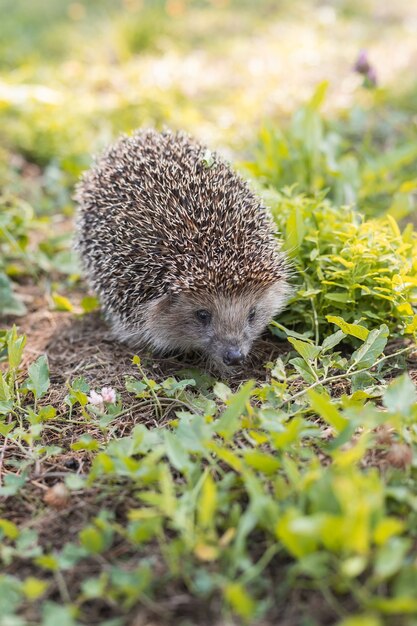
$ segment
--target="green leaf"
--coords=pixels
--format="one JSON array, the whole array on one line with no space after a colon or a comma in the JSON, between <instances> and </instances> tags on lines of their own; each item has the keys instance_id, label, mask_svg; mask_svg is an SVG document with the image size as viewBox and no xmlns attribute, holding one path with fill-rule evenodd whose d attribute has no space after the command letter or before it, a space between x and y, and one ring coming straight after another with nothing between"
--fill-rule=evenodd
<instances>
[{"instance_id":1,"label":"green leaf","mask_svg":"<svg viewBox=\"0 0 417 626\"><path fill-rule=\"evenodd\" d=\"M338 434L343 431L349 423L349 420L344 417L331 402L330 397L326 394L320 394L314 390L309 390L308 395L311 402L311 406L325 422L332 426Z\"/></svg>"},{"instance_id":2,"label":"green leaf","mask_svg":"<svg viewBox=\"0 0 417 626\"><path fill-rule=\"evenodd\" d=\"M363 326L358 324L348 323L342 318L338 316L328 315L327 314L326 318L328 322L337 325L342 331L346 335L350 335L365 341L369 334L369 330Z\"/></svg>"},{"instance_id":3,"label":"green leaf","mask_svg":"<svg viewBox=\"0 0 417 626\"><path fill-rule=\"evenodd\" d=\"M110 547L112 539L112 533L110 528L100 528L96 525L90 525L80 531L79 536L81 545L91 554L99 554L109 547Z\"/></svg>"},{"instance_id":4,"label":"green leaf","mask_svg":"<svg viewBox=\"0 0 417 626\"><path fill-rule=\"evenodd\" d=\"M65 478L65 485L71 490L77 491L85 488L85 482L86 482L85 478L81 476L78 474L68 474Z\"/></svg>"},{"instance_id":5,"label":"green leaf","mask_svg":"<svg viewBox=\"0 0 417 626\"><path fill-rule=\"evenodd\" d=\"M369 607L377 610L386 615L396 615L417 614L417 600L414 595L412 596L405 596L390 598L373 596L373 597L369 599L367 603Z\"/></svg>"},{"instance_id":6,"label":"green leaf","mask_svg":"<svg viewBox=\"0 0 417 626\"><path fill-rule=\"evenodd\" d=\"M69 387L69 392L65 398L65 403L69 405L69 406L73 406L78 403L82 406L86 406L88 402L87 394L89 391L89 385L83 377L77 377L72 383Z\"/></svg>"},{"instance_id":7,"label":"green leaf","mask_svg":"<svg viewBox=\"0 0 417 626\"><path fill-rule=\"evenodd\" d=\"M304 425L304 421L299 417L295 417L286 423L282 432L271 432L270 434L274 447L279 450L284 450L290 448L293 443L300 441L300 436ZM285 458L285 462L289 462L289 458Z\"/></svg>"},{"instance_id":8,"label":"green leaf","mask_svg":"<svg viewBox=\"0 0 417 626\"><path fill-rule=\"evenodd\" d=\"M324 80L319 83L316 88L315 91L308 104L308 108L309 107L315 110L319 110L322 105L326 96L328 90L329 84L328 80Z\"/></svg>"},{"instance_id":9,"label":"green leaf","mask_svg":"<svg viewBox=\"0 0 417 626\"><path fill-rule=\"evenodd\" d=\"M292 344L295 349L307 363L314 360L319 354L321 349L319 346L315 346L311 344L304 341L301 341L292 337L288 337L288 341Z\"/></svg>"},{"instance_id":10,"label":"green leaf","mask_svg":"<svg viewBox=\"0 0 417 626\"><path fill-rule=\"evenodd\" d=\"M216 485L211 476L208 472L203 483L197 509L198 515L198 521L201 526L205 528L209 528L215 525L215 515L217 504L217 490Z\"/></svg>"},{"instance_id":11,"label":"green leaf","mask_svg":"<svg viewBox=\"0 0 417 626\"><path fill-rule=\"evenodd\" d=\"M351 361L354 364L359 368L366 368L371 367L382 353L386 345L388 339L389 333L388 327L384 324L381 327L370 332L364 344L352 354Z\"/></svg>"},{"instance_id":12,"label":"green leaf","mask_svg":"<svg viewBox=\"0 0 417 626\"><path fill-rule=\"evenodd\" d=\"M131 521L128 528L129 540L133 542L134 544L139 545L149 541L154 537L160 533L161 529L160 518L154 515L151 519L142 519L135 521Z\"/></svg>"},{"instance_id":13,"label":"green leaf","mask_svg":"<svg viewBox=\"0 0 417 626\"><path fill-rule=\"evenodd\" d=\"M54 419L56 416L57 411L56 410L53 406L49 405L48 405L41 408L38 413L38 417L39 421L46 421Z\"/></svg>"},{"instance_id":14,"label":"green leaf","mask_svg":"<svg viewBox=\"0 0 417 626\"><path fill-rule=\"evenodd\" d=\"M192 468L192 464L190 461L189 456L183 445L181 440L176 433L166 430L164 433L164 437L166 449L166 453L171 464L179 471L186 471Z\"/></svg>"},{"instance_id":15,"label":"green leaf","mask_svg":"<svg viewBox=\"0 0 417 626\"><path fill-rule=\"evenodd\" d=\"M88 383L84 377L81 376L74 379L70 387L72 391L80 391L86 394L90 391L90 387Z\"/></svg>"},{"instance_id":16,"label":"green leaf","mask_svg":"<svg viewBox=\"0 0 417 626\"><path fill-rule=\"evenodd\" d=\"M98 441L90 435L86 433L79 438L77 442L71 444L71 449L75 451L82 450L94 451L98 450L100 446Z\"/></svg>"},{"instance_id":17,"label":"green leaf","mask_svg":"<svg viewBox=\"0 0 417 626\"><path fill-rule=\"evenodd\" d=\"M265 452L260 451L256 450L247 450L243 452L243 457L246 463L251 467L267 475L271 475L277 472L281 465L280 461L272 455Z\"/></svg>"},{"instance_id":18,"label":"green leaf","mask_svg":"<svg viewBox=\"0 0 417 626\"><path fill-rule=\"evenodd\" d=\"M384 394L383 399L384 406L390 411L395 413L399 412L408 415L412 407L417 401L417 390L415 385L408 374L406 373L397 378L389 385Z\"/></svg>"},{"instance_id":19,"label":"green leaf","mask_svg":"<svg viewBox=\"0 0 417 626\"><path fill-rule=\"evenodd\" d=\"M6 519L4 519L0 518L0 530L4 536L12 540L16 540L19 535L19 531L17 526L12 522Z\"/></svg>"},{"instance_id":20,"label":"green leaf","mask_svg":"<svg viewBox=\"0 0 417 626\"><path fill-rule=\"evenodd\" d=\"M382 620L378 617L372 614L359 614L352 616L348 617L339 622L338 622L337 626L383 626Z\"/></svg>"},{"instance_id":21,"label":"green leaf","mask_svg":"<svg viewBox=\"0 0 417 626\"><path fill-rule=\"evenodd\" d=\"M102 573L100 577L87 578L82 581L81 586L83 596L89 599L95 598L99 598L105 596L107 584L107 574Z\"/></svg>"},{"instance_id":22,"label":"green leaf","mask_svg":"<svg viewBox=\"0 0 417 626\"><path fill-rule=\"evenodd\" d=\"M93 462L92 471L96 470L98 475L105 474L111 474L115 468L115 464L112 458L108 454L101 452L96 455Z\"/></svg>"},{"instance_id":23,"label":"green leaf","mask_svg":"<svg viewBox=\"0 0 417 626\"><path fill-rule=\"evenodd\" d=\"M273 319L270 324L271 331L281 337L283 335L287 338L292 337L311 344L313 343L307 336L296 332L287 328L280 323ZM277 328L279 332L280 330L279 335L276 331Z\"/></svg>"},{"instance_id":24,"label":"green leaf","mask_svg":"<svg viewBox=\"0 0 417 626\"><path fill-rule=\"evenodd\" d=\"M349 300L349 294L345 293L333 292L328 292L323 296L328 300L335 302L345 304L350 301Z\"/></svg>"},{"instance_id":25,"label":"green leaf","mask_svg":"<svg viewBox=\"0 0 417 626\"><path fill-rule=\"evenodd\" d=\"M6 437L14 428L16 424L16 421L15 421L8 423L0 422L0 434L4 437ZM0 408L0 413L2 412L1 409L1 405Z\"/></svg>"},{"instance_id":26,"label":"green leaf","mask_svg":"<svg viewBox=\"0 0 417 626\"><path fill-rule=\"evenodd\" d=\"M256 604L244 586L236 582L227 584L224 590L224 594L227 601L235 613L246 620L250 619L254 613L256 608Z\"/></svg>"},{"instance_id":27,"label":"green leaf","mask_svg":"<svg viewBox=\"0 0 417 626\"><path fill-rule=\"evenodd\" d=\"M373 386L376 382L376 380L369 372L365 371L353 375L351 379L351 389L353 393L359 390L363 390Z\"/></svg>"},{"instance_id":28,"label":"green leaf","mask_svg":"<svg viewBox=\"0 0 417 626\"><path fill-rule=\"evenodd\" d=\"M0 371L0 402L5 402L11 399L12 395L8 384L3 376Z\"/></svg>"},{"instance_id":29,"label":"green leaf","mask_svg":"<svg viewBox=\"0 0 417 626\"><path fill-rule=\"evenodd\" d=\"M288 216L285 229L286 235L285 246L289 253L293 255L295 254L302 244L305 234L305 222L302 207L303 206L295 205L292 209Z\"/></svg>"},{"instance_id":30,"label":"green leaf","mask_svg":"<svg viewBox=\"0 0 417 626\"><path fill-rule=\"evenodd\" d=\"M411 540L405 538L393 537L384 545L378 550L374 564L374 572L379 582L390 578L400 570L406 558L407 553L411 545Z\"/></svg>"},{"instance_id":31,"label":"green leaf","mask_svg":"<svg viewBox=\"0 0 417 626\"><path fill-rule=\"evenodd\" d=\"M14 326L7 334L7 344L8 358L9 368L12 370L16 370L19 366L21 362L23 351L26 341L26 336L18 336L16 327Z\"/></svg>"},{"instance_id":32,"label":"green leaf","mask_svg":"<svg viewBox=\"0 0 417 626\"><path fill-rule=\"evenodd\" d=\"M13 474L9 474L4 477L4 484L0 488L0 496L15 496L19 491L26 481L26 476Z\"/></svg>"},{"instance_id":33,"label":"green leaf","mask_svg":"<svg viewBox=\"0 0 417 626\"><path fill-rule=\"evenodd\" d=\"M237 472L242 472L243 468L242 461L237 455L237 454L226 448L216 444L213 442L209 442L207 445L208 449L214 453L220 460L224 462Z\"/></svg>"},{"instance_id":34,"label":"green leaf","mask_svg":"<svg viewBox=\"0 0 417 626\"><path fill-rule=\"evenodd\" d=\"M81 306L83 310L84 313L90 313L98 309L99 305L99 302L97 297L93 296L84 296L81 300Z\"/></svg>"},{"instance_id":35,"label":"green leaf","mask_svg":"<svg viewBox=\"0 0 417 626\"><path fill-rule=\"evenodd\" d=\"M53 602L48 601L42 604L42 626L64 626L77 626L80 624L75 619L76 608L72 606L66 606L57 604Z\"/></svg>"},{"instance_id":36,"label":"green leaf","mask_svg":"<svg viewBox=\"0 0 417 626\"><path fill-rule=\"evenodd\" d=\"M21 583L17 578L4 574L0 574L0 620L4 617L4 624L7 626L11 621L7 619L12 616L18 608L21 601Z\"/></svg>"},{"instance_id":37,"label":"green leaf","mask_svg":"<svg viewBox=\"0 0 417 626\"><path fill-rule=\"evenodd\" d=\"M277 379L277 380L284 381L286 380L286 373L285 366L281 358L279 357L275 360L273 368L271 370L271 376Z\"/></svg>"},{"instance_id":38,"label":"green leaf","mask_svg":"<svg viewBox=\"0 0 417 626\"><path fill-rule=\"evenodd\" d=\"M297 358L290 359L289 363L293 366L305 381L309 383L312 383L316 381L316 377L315 377L312 369L311 368L310 364L300 357L295 357Z\"/></svg>"},{"instance_id":39,"label":"green leaf","mask_svg":"<svg viewBox=\"0 0 417 626\"><path fill-rule=\"evenodd\" d=\"M177 380L173 377L169 377L164 381L161 386L165 391L165 392L168 397L172 397L177 396L184 390L188 387L197 385L194 379L187 379Z\"/></svg>"},{"instance_id":40,"label":"green leaf","mask_svg":"<svg viewBox=\"0 0 417 626\"><path fill-rule=\"evenodd\" d=\"M125 387L128 392L136 394L138 398L143 397L144 392L147 393L148 386L143 382L138 380L133 377L127 377L125 383Z\"/></svg>"},{"instance_id":41,"label":"green leaf","mask_svg":"<svg viewBox=\"0 0 417 626\"><path fill-rule=\"evenodd\" d=\"M221 400L225 403L227 402L232 395L232 392L230 388L226 385L220 381L218 381L214 384L213 388L213 392L217 398Z\"/></svg>"},{"instance_id":42,"label":"green leaf","mask_svg":"<svg viewBox=\"0 0 417 626\"><path fill-rule=\"evenodd\" d=\"M275 530L277 538L284 546L289 553L297 558L300 558L309 554L316 552L320 537L323 524L323 519L321 515L311 516L302 515L296 508L288 508L277 521Z\"/></svg>"},{"instance_id":43,"label":"green leaf","mask_svg":"<svg viewBox=\"0 0 417 626\"><path fill-rule=\"evenodd\" d=\"M2 272L0 272L0 315L20 316L25 315L27 311L26 307L19 297L15 295L12 288L12 284L8 277Z\"/></svg>"},{"instance_id":44,"label":"green leaf","mask_svg":"<svg viewBox=\"0 0 417 626\"><path fill-rule=\"evenodd\" d=\"M25 580L22 586L22 590L27 599L31 601L35 600L41 597L45 592L48 586L47 582L34 577L29 576Z\"/></svg>"},{"instance_id":45,"label":"green leaf","mask_svg":"<svg viewBox=\"0 0 417 626\"><path fill-rule=\"evenodd\" d=\"M34 561L36 565L38 565L44 569L51 571L56 571L59 569L59 565L58 560L55 555L51 554L43 554L37 557L36 557Z\"/></svg>"},{"instance_id":46,"label":"green leaf","mask_svg":"<svg viewBox=\"0 0 417 626\"><path fill-rule=\"evenodd\" d=\"M72 304L68 298L64 296L55 293L53 294L52 295L52 299L55 306L56 311L74 312L74 308Z\"/></svg>"},{"instance_id":47,"label":"green leaf","mask_svg":"<svg viewBox=\"0 0 417 626\"><path fill-rule=\"evenodd\" d=\"M0 415L8 415L12 410L13 412L13 402L11 399L10 401L4 402L5 401L0 401Z\"/></svg>"},{"instance_id":48,"label":"green leaf","mask_svg":"<svg viewBox=\"0 0 417 626\"><path fill-rule=\"evenodd\" d=\"M41 398L47 391L50 384L48 363L46 355L41 355L36 361L29 366L28 371L29 377L26 382L26 387L33 392L36 399Z\"/></svg>"},{"instance_id":49,"label":"green leaf","mask_svg":"<svg viewBox=\"0 0 417 626\"><path fill-rule=\"evenodd\" d=\"M379 521L374 531L374 540L377 545L383 545L390 539L394 536L399 534L404 531L404 522L401 520L394 517L387 517L387 516Z\"/></svg>"},{"instance_id":50,"label":"green leaf","mask_svg":"<svg viewBox=\"0 0 417 626\"><path fill-rule=\"evenodd\" d=\"M346 336L346 334L341 330L339 330L334 333L325 338L325 339L322 344L321 353L323 353L333 348L341 342Z\"/></svg>"},{"instance_id":51,"label":"green leaf","mask_svg":"<svg viewBox=\"0 0 417 626\"><path fill-rule=\"evenodd\" d=\"M167 465L163 464L160 471L160 477L159 482L162 496L161 501L161 509L165 515L170 516L174 514L179 503L177 501L175 495L175 486L172 475Z\"/></svg>"},{"instance_id":52,"label":"green leaf","mask_svg":"<svg viewBox=\"0 0 417 626\"><path fill-rule=\"evenodd\" d=\"M245 409L245 407L251 396L254 385L254 381L247 381L239 390L239 391L230 398L226 409L216 424L216 432L220 434L225 439L230 439L239 428L240 424L240 418Z\"/></svg>"}]
</instances>

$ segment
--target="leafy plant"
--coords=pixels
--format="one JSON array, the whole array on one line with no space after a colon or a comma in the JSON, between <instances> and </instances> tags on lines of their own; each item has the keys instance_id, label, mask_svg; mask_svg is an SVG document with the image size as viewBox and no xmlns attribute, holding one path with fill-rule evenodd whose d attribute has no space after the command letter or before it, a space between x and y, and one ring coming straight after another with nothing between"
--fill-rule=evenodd
<instances>
[{"instance_id":1,"label":"leafy plant","mask_svg":"<svg viewBox=\"0 0 417 626\"><path fill-rule=\"evenodd\" d=\"M341 598L349 593L359 620L369 612L379 625L389 624L390 615L417 615L417 605L410 581L417 579L412 557L413 489L410 477L416 452L417 389L406 374L386 385L383 372L413 347L405 347L390 355L383 354L389 333L385 325L371 332L359 324L348 324L336 315L331 322L340 328L319 345L289 336L296 354L271 364L271 381L258 385L250 380L234 392L222 383L203 392L190 381L167 380L158 385L147 376L139 359L135 359L142 379L128 379L127 388L141 401L153 400L156 412L164 396L178 400L190 385L189 407L178 405L175 419L159 429L149 429L139 423L124 437L113 437L106 423L101 424L111 439L94 440L95 445L71 446L91 456L91 468L81 481L68 477L64 501L49 500L53 505L67 507L75 497L88 499L93 510L77 533L55 551L40 543L40 536L3 517L0 522L3 541L0 558L6 567L16 558L25 563L25 577L6 573L1 577L2 617L11 620L25 604L36 614L61 616L73 624L88 623L88 609L95 601L117 610L118 616L128 616L132 606L153 606L168 585L183 585L191 596L209 608L215 599L244 623L253 623L285 600L286 585L315 590L342 616ZM4 417L10 412L17 418L1 434L38 468L52 453L41 441L63 418L50 411L46 420L31 402L21 404L19 398L30 388L36 402L44 397L50 381L43 356L32 366L27 381L20 387L15 384L25 339L12 330L4 338L10 366L3 379L3 398L14 403L4 407ZM88 385L80 378L71 384L66 404L74 409L78 405L86 419L100 419L92 412L86 413ZM30 466L20 476L9 473L0 493L9 499L30 489ZM99 502L116 496L117 492L129 502L125 514L116 516ZM348 363L336 349L347 333L361 343ZM80 586L70 587L65 583L75 566L90 571ZM52 604L42 599L56 586L65 590L65 603ZM326 390L337 381L346 381L346 392L333 399ZM389 468L381 474L370 460L380 453ZM274 578L278 567L282 583L277 589ZM326 437L319 420L330 429ZM109 569L100 567L109 558Z\"/></svg>"},{"instance_id":2,"label":"leafy plant","mask_svg":"<svg viewBox=\"0 0 417 626\"><path fill-rule=\"evenodd\" d=\"M417 160L417 139L415 133L404 122L404 129L397 135L395 148L391 144L386 152L380 145L392 141L391 125L379 108L374 116L355 107L346 113L342 121L332 121L325 118L321 111L328 85L324 81L318 87L309 101L294 112L289 127L282 128L271 122L263 126L259 132L258 142L253 151L252 160L244 163L243 167L264 185L279 190L288 185L295 185L298 192L310 194L326 191L337 205L349 205L367 215L375 216L387 211L398 219L411 214L416 208L415 194L417 187L415 172Z\"/></svg>"},{"instance_id":3,"label":"leafy plant","mask_svg":"<svg viewBox=\"0 0 417 626\"><path fill-rule=\"evenodd\" d=\"M279 322L298 332L305 333L317 340L327 326L327 316L337 313L347 322L362 320L370 328L383 322L400 334L415 334L417 330L417 235L410 225L401 231L395 220L390 216L367 221L348 207L337 207L321 195L314 197L294 194L293 190L287 188L278 193L266 193L266 200L270 206L278 229L282 234L294 268L295 293L286 311L279 317ZM277 333L280 326L275 326Z\"/></svg>"},{"instance_id":4,"label":"leafy plant","mask_svg":"<svg viewBox=\"0 0 417 626\"><path fill-rule=\"evenodd\" d=\"M47 233L48 221L36 216L34 209L25 199L9 193L0 198L0 315L19 316L26 314L26 307L22 300L16 292L16 284L27 277L38 278L43 275L67 276L77 278L79 273L77 259L71 249L72 233L54 236ZM36 233L36 244L33 240Z\"/></svg>"},{"instance_id":5,"label":"leafy plant","mask_svg":"<svg viewBox=\"0 0 417 626\"><path fill-rule=\"evenodd\" d=\"M0 217L0 313L11 315L21 315L25 313L26 309L23 303L14 293L10 277L22 274L29 255L28 250L29 239L28 234L29 229L34 222L34 215L31 207L22 201L17 201L13 198L0 197L1 212Z\"/></svg>"}]
</instances>

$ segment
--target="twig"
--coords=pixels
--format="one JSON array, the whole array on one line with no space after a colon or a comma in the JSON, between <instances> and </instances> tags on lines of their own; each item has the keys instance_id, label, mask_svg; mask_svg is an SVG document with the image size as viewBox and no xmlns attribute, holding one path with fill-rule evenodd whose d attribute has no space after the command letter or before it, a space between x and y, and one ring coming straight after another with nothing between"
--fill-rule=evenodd
<instances>
[{"instance_id":1,"label":"twig","mask_svg":"<svg viewBox=\"0 0 417 626\"><path fill-rule=\"evenodd\" d=\"M7 434L4 438L4 442L1 450L0 457L0 487L2 484L2 477L3 463L7 446L8 436Z\"/></svg>"},{"instance_id":2,"label":"twig","mask_svg":"<svg viewBox=\"0 0 417 626\"><path fill-rule=\"evenodd\" d=\"M319 328L317 312L314 304L314 300L315 299L311 298L311 304L312 308L314 325L315 331L315 344L318 345L319 341Z\"/></svg>"},{"instance_id":3,"label":"twig","mask_svg":"<svg viewBox=\"0 0 417 626\"><path fill-rule=\"evenodd\" d=\"M68 604L72 603L71 602L71 597L65 580L62 574L58 569L54 573L54 577L61 597L63 601L64 602Z\"/></svg>"}]
</instances>

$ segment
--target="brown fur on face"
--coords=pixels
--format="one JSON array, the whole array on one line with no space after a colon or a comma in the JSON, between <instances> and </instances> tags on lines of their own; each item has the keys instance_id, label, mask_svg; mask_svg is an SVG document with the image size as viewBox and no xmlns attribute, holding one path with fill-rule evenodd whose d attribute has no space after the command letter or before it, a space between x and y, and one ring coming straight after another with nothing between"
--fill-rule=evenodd
<instances>
[{"instance_id":1,"label":"brown fur on face","mask_svg":"<svg viewBox=\"0 0 417 626\"><path fill-rule=\"evenodd\" d=\"M183 293L165 296L149 303L143 310L141 326L130 332L128 337L122 332L117 333L119 337L134 345L151 344L153 348L161 352L174 351L199 351L220 367L224 367L224 355L228 349L238 349L245 358L250 350L254 340L260 335L270 321L284 306L288 293L287 284L283 282L276 282L271 285L237 295ZM212 318L205 324L197 317L200 310L208 311Z\"/></svg>"}]
</instances>

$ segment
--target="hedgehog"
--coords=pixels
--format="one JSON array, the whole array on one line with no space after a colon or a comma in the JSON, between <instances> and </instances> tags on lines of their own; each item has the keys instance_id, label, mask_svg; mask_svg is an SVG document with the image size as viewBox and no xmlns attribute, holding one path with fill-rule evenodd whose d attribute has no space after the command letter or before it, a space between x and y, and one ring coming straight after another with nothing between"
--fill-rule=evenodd
<instances>
[{"instance_id":1,"label":"hedgehog","mask_svg":"<svg viewBox=\"0 0 417 626\"><path fill-rule=\"evenodd\" d=\"M200 352L218 367L226 369L243 363L256 339L285 305L289 295L288 264L270 215L248 185L221 157L182 132L139 130L131 136L122 136L99 157L78 184L76 192L78 207L76 244L87 281L99 298L105 315L117 339L135 348L151 349L158 354Z\"/></svg>"}]
</instances>

